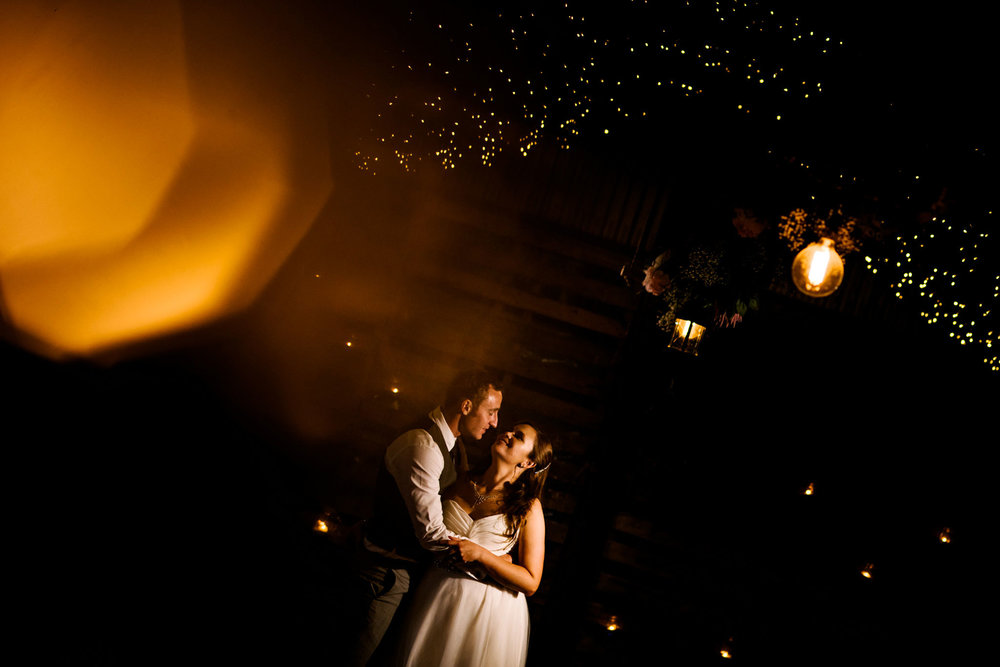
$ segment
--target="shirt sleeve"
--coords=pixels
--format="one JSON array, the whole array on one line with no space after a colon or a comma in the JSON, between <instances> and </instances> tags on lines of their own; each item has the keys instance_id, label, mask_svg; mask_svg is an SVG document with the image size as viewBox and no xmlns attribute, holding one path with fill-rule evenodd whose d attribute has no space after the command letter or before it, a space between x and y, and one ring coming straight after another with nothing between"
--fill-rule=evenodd
<instances>
[{"instance_id":1,"label":"shirt sleeve","mask_svg":"<svg viewBox=\"0 0 1000 667\"><path fill-rule=\"evenodd\" d=\"M448 533L444 525L440 493L440 479L445 463L440 449L428 433L420 430L406 432L392 443L386 456L386 464L396 482L413 524L416 538L425 549L442 550L446 548L436 543L447 539Z\"/></svg>"}]
</instances>

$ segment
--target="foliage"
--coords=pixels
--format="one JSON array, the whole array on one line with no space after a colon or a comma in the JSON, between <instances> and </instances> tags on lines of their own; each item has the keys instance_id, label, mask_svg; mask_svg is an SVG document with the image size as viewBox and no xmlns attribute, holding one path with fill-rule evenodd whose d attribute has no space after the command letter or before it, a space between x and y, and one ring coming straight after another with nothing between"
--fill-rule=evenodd
<instances>
[{"instance_id":1,"label":"foliage","mask_svg":"<svg viewBox=\"0 0 1000 667\"><path fill-rule=\"evenodd\" d=\"M790 251L796 252L806 245L825 237L833 240L838 253L843 257L859 249L859 243L856 238L859 231L857 218L844 214L841 209L830 209L822 215L811 215L801 208L796 208L782 218L778 225L778 236L783 240Z\"/></svg>"},{"instance_id":2,"label":"foliage","mask_svg":"<svg viewBox=\"0 0 1000 667\"><path fill-rule=\"evenodd\" d=\"M671 251L661 254L646 270L647 280L643 282L647 290L660 298L658 326L665 331L671 331L676 317L691 319L701 324L725 327L739 323L748 312L759 309L759 293L770 284L773 272L767 238L760 236L753 238L743 236L722 241L697 243L676 254ZM662 287L658 292L650 288Z\"/></svg>"}]
</instances>

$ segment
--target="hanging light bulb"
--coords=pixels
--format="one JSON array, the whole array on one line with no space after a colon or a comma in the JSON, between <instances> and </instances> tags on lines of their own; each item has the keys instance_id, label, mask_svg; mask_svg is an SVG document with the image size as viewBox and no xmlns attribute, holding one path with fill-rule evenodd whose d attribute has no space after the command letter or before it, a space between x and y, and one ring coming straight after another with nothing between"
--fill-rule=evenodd
<instances>
[{"instance_id":1,"label":"hanging light bulb","mask_svg":"<svg viewBox=\"0 0 1000 667\"><path fill-rule=\"evenodd\" d=\"M814 297L825 297L834 292L841 284L843 277L843 262L836 250L833 241L828 238L823 238L818 242L811 244L797 254L792 265L792 279L798 289L805 294Z\"/></svg>"}]
</instances>

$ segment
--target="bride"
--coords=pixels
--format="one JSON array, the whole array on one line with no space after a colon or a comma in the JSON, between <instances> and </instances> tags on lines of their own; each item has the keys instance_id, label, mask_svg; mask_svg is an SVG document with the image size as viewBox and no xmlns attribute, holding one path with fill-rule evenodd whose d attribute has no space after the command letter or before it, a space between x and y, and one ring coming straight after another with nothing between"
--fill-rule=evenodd
<instances>
[{"instance_id":1,"label":"bride","mask_svg":"<svg viewBox=\"0 0 1000 667\"><path fill-rule=\"evenodd\" d=\"M426 575L418 589L402 640L401 663L408 666L508 666L525 664L529 631L529 618L525 595L533 595L541 580L544 557L545 528L540 496L553 457L551 443L530 424L523 422L500 434L491 448L491 464L482 475L472 476L463 471L442 498L444 522L451 535L448 542L452 549ZM507 553L517 544L517 565Z\"/></svg>"}]
</instances>

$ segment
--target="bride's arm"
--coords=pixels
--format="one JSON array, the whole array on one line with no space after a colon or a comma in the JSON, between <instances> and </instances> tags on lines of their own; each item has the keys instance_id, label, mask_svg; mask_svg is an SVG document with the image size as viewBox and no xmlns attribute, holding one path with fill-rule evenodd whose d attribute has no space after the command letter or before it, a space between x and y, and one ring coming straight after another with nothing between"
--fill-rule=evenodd
<instances>
[{"instance_id":1,"label":"bride's arm","mask_svg":"<svg viewBox=\"0 0 1000 667\"><path fill-rule=\"evenodd\" d=\"M522 592L529 596L536 592L540 583L544 560L545 531L544 518L540 501L535 499L527 515L519 536L519 564L515 564L493 554L484 548L467 540L452 540L452 544L457 547L465 562L479 562L495 580L509 588Z\"/></svg>"}]
</instances>

